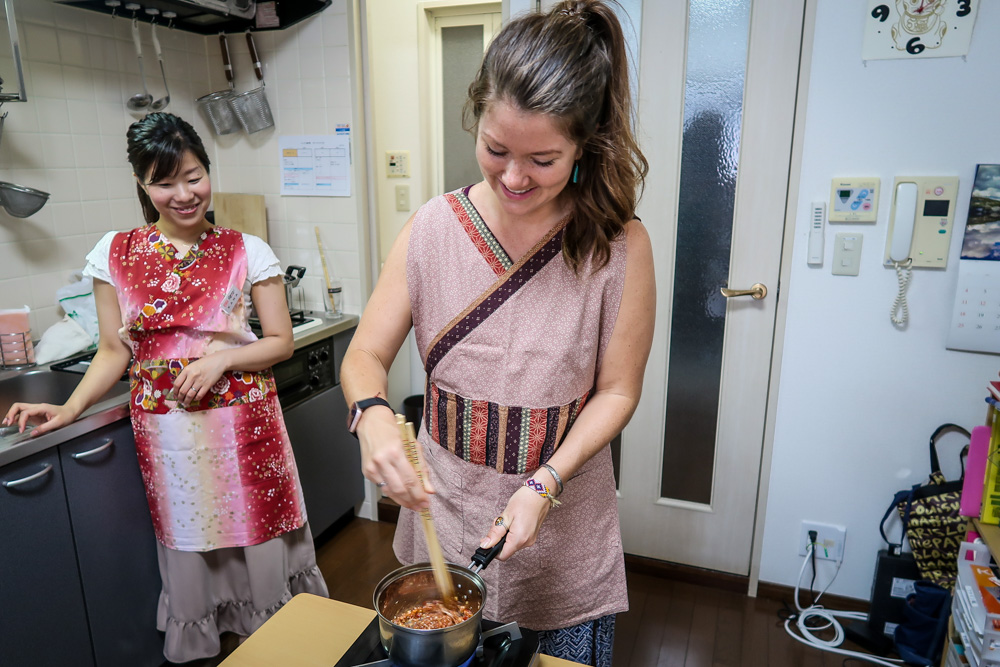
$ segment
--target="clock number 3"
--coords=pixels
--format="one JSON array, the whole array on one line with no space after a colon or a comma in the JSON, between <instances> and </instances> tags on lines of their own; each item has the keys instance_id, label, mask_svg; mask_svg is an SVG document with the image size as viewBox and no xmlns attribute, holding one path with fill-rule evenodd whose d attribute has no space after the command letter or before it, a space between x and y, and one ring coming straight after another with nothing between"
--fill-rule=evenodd
<instances>
[{"instance_id":1,"label":"clock number 3","mask_svg":"<svg viewBox=\"0 0 1000 667\"><path fill-rule=\"evenodd\" d=\"M871 13L872 17L877 19L881 22L885 22L889 16L889 10L888 6L884 4L880 4L873 9ZM968 0L961 0L967 4L968 4Z\"/></svg>"},{"instance_id":2,"label":"clock number 3","mask_svg":"<svg viewBox=\"0 0 1000 667\"><path fill-rule=\"evenodd\" d=\"M971 0L959 0L958 4L959 6L959 11L955 12L957 17L962 17L966 16L971 13Z\"/></svg>"}]
</instances>

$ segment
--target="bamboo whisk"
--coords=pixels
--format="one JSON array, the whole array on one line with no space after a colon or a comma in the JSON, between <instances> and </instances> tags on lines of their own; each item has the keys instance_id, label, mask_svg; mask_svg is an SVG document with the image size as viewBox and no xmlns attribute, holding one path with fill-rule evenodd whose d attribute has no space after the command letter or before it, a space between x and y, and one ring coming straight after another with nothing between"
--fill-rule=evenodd
<instances>
[{"instance_id":1,"label":"bamboo whisk","mask_svg":"<svg viewBox=\"0 0 1000 667\"><path fill-rule=\"evenodd\" d=\"M429 509L425 509L420 512L425 539L427 543L430 561L437 586L446 605L455 599L454 585L440 546ZM406 422L404 415L396 414L396 420L408 459L422 482L423 474L419 464L416 443L416 436L412 422Z\"/></svg>"}]
</instances>

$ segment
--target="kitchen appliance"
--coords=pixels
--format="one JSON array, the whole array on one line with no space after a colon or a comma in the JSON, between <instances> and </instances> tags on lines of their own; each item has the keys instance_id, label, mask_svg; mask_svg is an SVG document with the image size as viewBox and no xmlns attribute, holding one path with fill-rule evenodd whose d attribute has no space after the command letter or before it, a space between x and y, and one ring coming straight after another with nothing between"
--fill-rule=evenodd
<instances>
[{"instance_id":1,"label":"kitchen appliance","mask_svg":"<svg viewBox=\"0 0 1000 667\"><path fill-rule=\"evenodd\" d=\"M333 387L337 384L333 338L328 338L295 350L290 358L274 365L272 369L281 406L286 415L288 410L316 394Z\"/></svg>"},{"instance_id":2,"label":"kitchen appliance","mask_svg":"<svg viewBox=\"0 0 1000 667\"><path fill-rule=\"evenodd\" d=\"M534 631L522 628L515 623L502 624L484 619L481 623L482 629L482 639L474 654L461 667L531 667L538 664L538 634ZM380 641L377 617L365 629L334 667L393 667Z\"/></svg>"},{"instance_id":3,"label":"kitchen appliance","mask_svg":"<svg viewBox=\"0 0 1000 667\"><path fill-rule=\"evenodd\" d=\"M250 27L257 29L284 29L322 11L331 5L332 0L302 0L271 2L272 14L277 16L277 24L257 25L258 14L266 14L257 10L257 3L252 0L141 0L142 8L156 8L165 19L168 12L174 15L170 17L171 28L204 35L241 32ZM113 4L107 0L54 0L60 4L102 13L106 15L128 15L123 10L124 2ZM138 11L138 18L146 22L153 20L153 16Z\"/></svg>"}]
</instances>

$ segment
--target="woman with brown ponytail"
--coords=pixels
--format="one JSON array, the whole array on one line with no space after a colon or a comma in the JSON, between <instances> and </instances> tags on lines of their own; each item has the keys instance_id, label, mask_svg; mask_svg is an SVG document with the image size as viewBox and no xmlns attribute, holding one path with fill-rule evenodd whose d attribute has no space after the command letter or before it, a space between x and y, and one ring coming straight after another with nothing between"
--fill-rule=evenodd
<instances>
[{"instance_id":1,"label":"woman with brown ponytail","mask_svg":"<svg viewBox=\"0 0 1000 667\"><path fill-rule=\"evenodd\" d=\"M429 559L415 510L430 506L447 561L465 564L475 549L507 539L497 563L482 572L490 590L483 616L540 631L542 652L591 665L610 666L615 614L628 608L610 443L636 410L652 336L655 291L650 240L634 209L647 166L632 134L628 68L622 28L608 4L597 0L570 0L545 13L513 19L492 41L469 93L467 115L484 181L428 201L409 221L395 243L344 362L341 376L363 454L363 473L403 507L393 546L403 564ZM427 375L424 408L419 438L427 479L421 486L406 458L386 396L386 372L412 325Z\"/></svg>"}]
</instances>

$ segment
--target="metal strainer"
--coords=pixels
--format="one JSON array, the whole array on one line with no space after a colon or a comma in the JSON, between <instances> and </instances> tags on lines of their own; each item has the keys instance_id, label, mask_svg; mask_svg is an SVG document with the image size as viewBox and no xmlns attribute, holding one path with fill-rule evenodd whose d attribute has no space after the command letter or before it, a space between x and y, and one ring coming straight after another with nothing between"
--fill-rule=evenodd
<instances>
[{"instance_id":1,"label":"metal strainer","mask_svg":"<svg viewBox=\"0 0 1000 667\"><path fill-rule=\"evenodd\" d=\"M260 87L232 96L229 101L245 131L249 134L255 133L274 126L273 116L265 92L265 86L262 67L250 30L246 30L246 38L255 73L260 83Z\"/></svg>"},{"instance_id":2,"label":"metal strainer","mask_svg":"<svg viewBox=\"0 0 1000 667\"><path fill-rule=\"evenodd\" d=\"M231 101L235 95L234 88L234 76L228 46L227 38L224 34L220 34L220 43L225 74L229 85L229 89L210 93L196 100L196 104L206 116L216 134L223 135L234 133L242 128Z\"/></svg>"}]
</instances>

